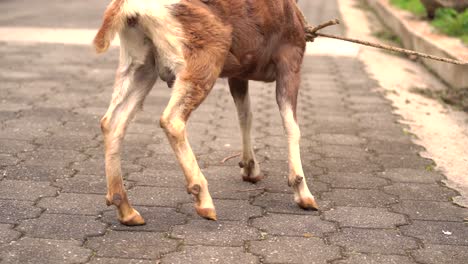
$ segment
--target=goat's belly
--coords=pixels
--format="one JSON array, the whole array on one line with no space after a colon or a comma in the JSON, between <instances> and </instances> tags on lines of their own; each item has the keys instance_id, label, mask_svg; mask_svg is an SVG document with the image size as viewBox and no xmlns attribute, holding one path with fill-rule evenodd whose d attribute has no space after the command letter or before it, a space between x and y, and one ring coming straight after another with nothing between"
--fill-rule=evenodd
<instances>
[{"instance_id":1,"label":"goat's belly","mask_svg":"<svg viewBox=\"0 0 468 264\"><path fill-rule=\"evenodd\" d=\"M220 77L225 78L237 78L241 79L268 82L272 82L276 80L276 68L275 64L271 61L265 62L264 60L263 62L252 56L247 55L243 56L239 59L231 53L227 57L222 71Z\"/></svg>"}]
</instances>

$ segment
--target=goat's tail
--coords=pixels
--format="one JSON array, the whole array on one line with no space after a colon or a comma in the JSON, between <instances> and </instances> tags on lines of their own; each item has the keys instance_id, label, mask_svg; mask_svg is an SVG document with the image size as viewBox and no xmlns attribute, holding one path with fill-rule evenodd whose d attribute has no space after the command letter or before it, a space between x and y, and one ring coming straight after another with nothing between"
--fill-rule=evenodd
<instances>
[{"instance_id":1,"label":"goat's tail","mask_svg":"<svg viewBox=\"0 0 468 264\"><path fill-rule=\"evenodd\" d=\"M93 44L97 53L103 53L107 51L109 47L117 32L120 31L124 24L124 20L122 15L122 11L123 5L126 0L113 0L106 9L101 27L93 40Z\"/></svg>"}]
</instances>

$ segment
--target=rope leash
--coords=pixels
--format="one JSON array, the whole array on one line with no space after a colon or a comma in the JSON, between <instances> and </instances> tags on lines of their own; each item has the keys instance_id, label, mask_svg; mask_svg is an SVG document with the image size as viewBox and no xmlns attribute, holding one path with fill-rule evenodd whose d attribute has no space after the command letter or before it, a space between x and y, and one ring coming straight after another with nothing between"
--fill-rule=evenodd
<instances>
[{"instance_id":1,"label":"rope leash","mask_svg":"<svg viewBox=\"0 0 468 264\"><path fill-rule=\"evenodd\" d=\"M305 27L306 39L307 42L312 42L318 37L322 37L336 39L359 44L372 47L390 51L395 52L403 53L409 55L413 55L428 59L449 63L459 65L468 65L468 62L446 58L444 58L432 55L392 46L365 41L356 39L337 36L328 34L320 33L318 31L329 26L340 24L340 22L337 18L326 22L314 27L308 25Z\"/></svg>"}]
</instances>

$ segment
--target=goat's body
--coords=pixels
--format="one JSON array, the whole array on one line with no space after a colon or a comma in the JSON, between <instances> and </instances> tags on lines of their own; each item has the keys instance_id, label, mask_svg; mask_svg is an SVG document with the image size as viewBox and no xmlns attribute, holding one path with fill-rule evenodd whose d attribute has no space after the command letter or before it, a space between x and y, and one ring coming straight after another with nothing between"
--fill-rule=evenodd
<instances>
[{"instance_id":1,"label":"goat's body","mask_svg":"<svg viewBox=\"0 0 468 264\"><path fill-rule=\"evenodd\" d=\"M216 219L214 208L206 180L201 172L186 137L185 124L191 113L204 100L219 77L229 77L230 89L237 107L242 134L243 148L241 171L244 180L254 182L261 179L260 170L251 145L250 130L252 122L248 92L248 80L277 81L277 100L288 136L290 172L289 183L294 189L296 202L303 208L316 208L316 204L306 184L300 158L299 145L300 132L296 120L296 102L300 79L300 70L305 47L304 22L293 0L113 0L106 12L103 24L94 41L97 51L102 52L106 50L114 35L119 33L121 41L121 59L111 106L101 121L106 145L106 171L108 186L107 204L114 204L118 207L122 224L142 224L144 219L130 206L123 187L120 166L120 148L127 125L154 84L158 76L174 88L171 99L161 118L161 125L164 129L186 176L188 192L196 197L196 209L201 216L211 219Z\"/></svg>"}]
</instances>

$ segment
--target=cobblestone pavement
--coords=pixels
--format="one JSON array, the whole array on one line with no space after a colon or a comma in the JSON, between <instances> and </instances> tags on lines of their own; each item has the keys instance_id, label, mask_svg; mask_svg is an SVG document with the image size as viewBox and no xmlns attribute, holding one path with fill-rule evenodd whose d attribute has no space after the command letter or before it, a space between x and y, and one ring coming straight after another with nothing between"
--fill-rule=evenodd
<instances>
[{"instance_id":1,"label":"cobblestone pavement","mask_svg":"<svg viewBox=\"0 0 468 264\"><path fill-rule=\"evenodd\" d=\"M294 204L291 191L287 186L287 150L272 84L253 83L251 91L255 117L254 126L255 147L263 170L268 178L256 185L242 182L236 160L220 163L223 158L240 151L240 142L236 114L225 80L220 80L207 101L194 113L189 125L189 138L208 179L220 221L214 222L200 219L194 212L190 197L185 193L183 175L158 124L159 117L170 95L170 89L158 84L147 99L145 108L130 127L125 142L123 166L131 200L147 221L147 226L125 227L117 223L114 208L107 208L104 201L105 187L104 167L99 120L107 108L118 55L117 49L102 57L96 57L88 47L66 45L24 45L0 43L1 62L0 67L0 263L320 263L465 263L468 258L468 229L466 225L467 211L452 204L450 199L457 193L439 183L444 176L431 170L433 162L419 156L420 147L412 143L411 137L398 122L390 104L378 90L379 84L371 79L360 61L349 58L313 56L305 59L299 109L302 132L302 150L305 173L321 207L319 212L302 211ZM336 4L332 1L313 1L304 4L309 16L319 18L336 16Z\"/></svg>"}]
</instances>

